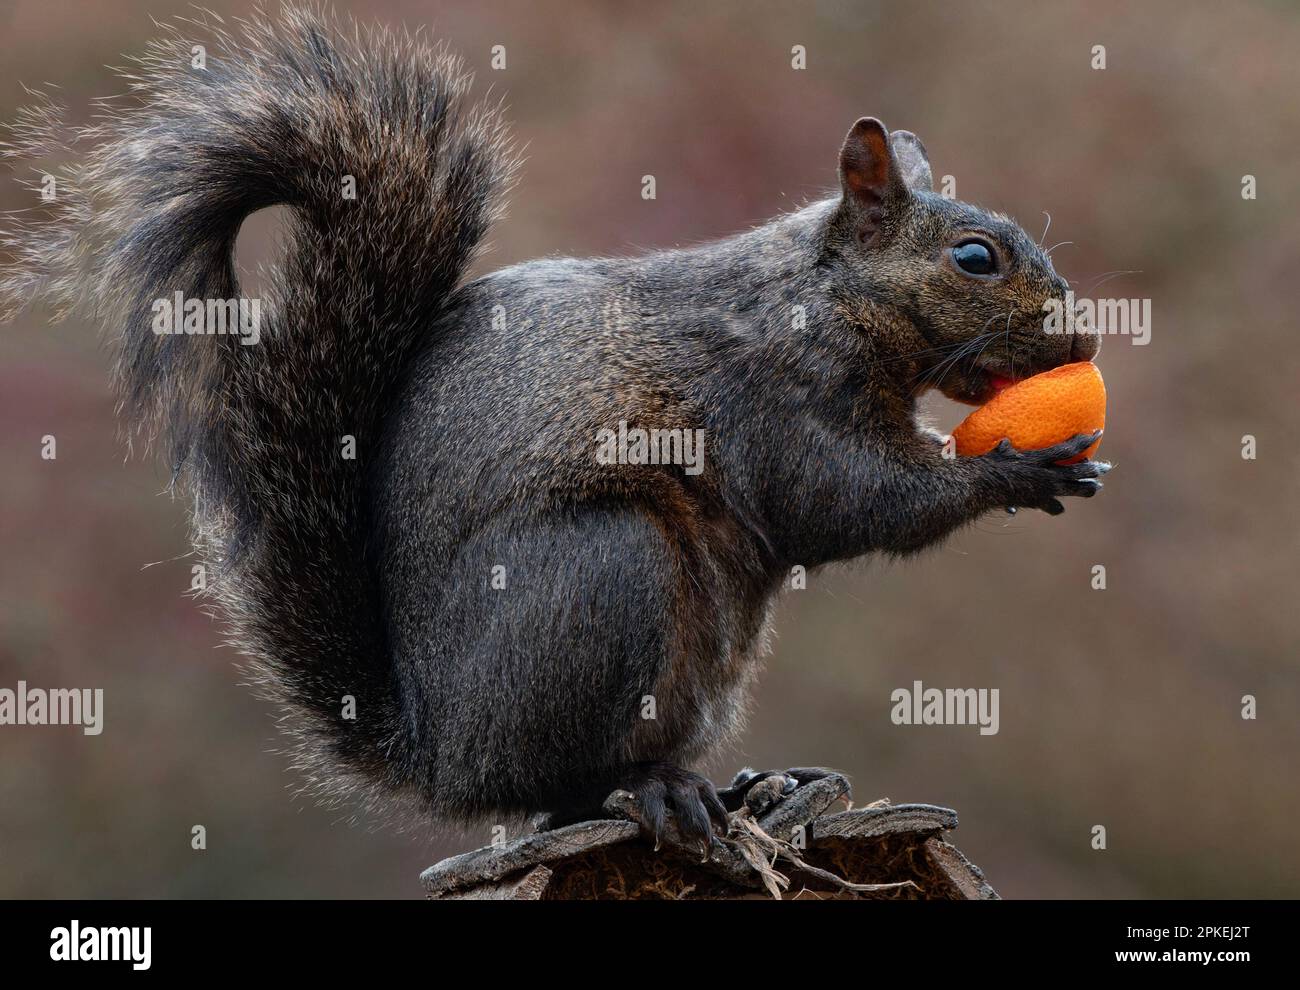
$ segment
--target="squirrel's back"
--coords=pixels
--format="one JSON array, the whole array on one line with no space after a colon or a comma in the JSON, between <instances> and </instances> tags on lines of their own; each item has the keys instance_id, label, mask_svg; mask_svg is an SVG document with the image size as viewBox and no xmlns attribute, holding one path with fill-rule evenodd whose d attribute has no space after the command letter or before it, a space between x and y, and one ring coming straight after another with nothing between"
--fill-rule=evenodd
<instances>
[{"instance_id":1,"label":"squirrel's back","mask_svg":"<svg viewBox=\"0 0 1300 990\"><path fill-rule=\"evenodd\" d=\"M770 562L737 523L719 485L719 454L708 447L709 471L691 474L674 464L638 467L598 461L598 436L620 425L709 437L713 425L695 390L705 372L691 322L708 318L705 299L679 301L661 290L653 273L666 259L544 259L497 271L461 288L448 303L430 343L415 356L399 384L372 489L385 620L403 694L427 705L416 722L424 751L437 753L426 788L447 810L479 813L557 808L582 780L609 791L619 766L658 759L688 765L740 730L748 687L764 649ZM683 655L711 659L685 665Z\"/></svg>"}]
</instances>

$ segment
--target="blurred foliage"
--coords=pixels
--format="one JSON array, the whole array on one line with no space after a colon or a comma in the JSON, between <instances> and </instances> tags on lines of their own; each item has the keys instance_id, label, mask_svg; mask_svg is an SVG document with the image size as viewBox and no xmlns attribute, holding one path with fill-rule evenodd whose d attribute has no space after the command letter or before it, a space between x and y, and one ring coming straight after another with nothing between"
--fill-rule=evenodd
<instances>
[{"instance_id":1,"label":"blurred foliage","mask_svg":"<svg viewBox=\"0 0 1300 990\"><path fill-rule=\"evenodd\" d=\"M362 18L404 22L450 40L506 100L530 157L485 269L547 253L620 253L693 242L738 230L832 188L839 139L862 113L918 132L960 196L1014 214L1036 234L1050 211L1058 266L1084 295L1106 273L1123 270L1096 294L1153 298L1153 341L1145 348L1111 337L1099 357L1111 395L1104 455L1117 465L1100 500L1070 505L1065 517L990 517L936 551L902 564L871 561L820 573L780 605L775 645L742 747L708 767L722 778L739 766L833 765L852 774L859 799L923 800L957 807L964 821L957 840L1005 896L1298 896L1297 673L1297 356L1293 341L1300 137L1300 19L1291 3L663 3L366 1ZM490 838L371 829L296 797L267 710L242 687L214 626L180 595L190 580L182 502L160 497L166 471L117 441L103 353L85 325L50 326L35 312L0 333L0 682L106 688L106 732L94 739L73 728L0 728L0 896L418 896L417 870L446 854ZM105 68L151 36L150 17L187 13L150 0L71 4L10 0L0 10L0 118L11 119L28 86L52 79L82 115L90 97L120 90ZM1001 734L982 738L973 727L896 727L889 722L890 691L918 679L931 686L1000 688ZM8 175L0 179L0 208L28 205ZM241 239L241 260L267 256L260 229ZM936 422L951 428L962 410L935 401ZM58 461L38 458L41 435L58 436ZM507 45L508 69L489 70L491 45ZM194 823L208 827L207 852L189 849ZM1240 719L1240 698L1259 697L1259 720ZM808 70L790 70L793 44L808 46ZM1094 563L1108 567L1108 590L1089 589ZM1258 177L1259 200L1240 199L1244 173ZM639 180L657 175L658 201L641 200ZM1089 848L1092 825L1108 827L1108 850ZM1241 459L1240 438L1258 437L1259 460ZM1107 46L1107 69L1089 68L1092 45ZM207 0L225 15L247 5Z\"/></svg>"}]
</instances>

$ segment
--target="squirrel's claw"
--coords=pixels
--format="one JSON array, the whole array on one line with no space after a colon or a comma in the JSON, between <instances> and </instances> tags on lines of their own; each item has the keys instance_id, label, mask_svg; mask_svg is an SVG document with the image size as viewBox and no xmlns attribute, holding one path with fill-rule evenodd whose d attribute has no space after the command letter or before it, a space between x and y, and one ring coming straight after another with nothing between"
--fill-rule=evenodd
<instances>
[{"instance_id":1,"label":"squirrel's claw","mask_svg":"<svg viewBox=\"0 0 1300 990\"><path fill-rule=\"evenodd\" d=\"M667 763L648 763L638 765L630 770L620 785L620 790L631 794L631 807L624 808L641 826L643 833L654 842L656 850L660 849L669 833L669 814L677 835L673 843L700 849L706 859L713 842L714 829L725 835L729 827L727 810L711 782L702 776Z\"/></svg>"}]
</instances>

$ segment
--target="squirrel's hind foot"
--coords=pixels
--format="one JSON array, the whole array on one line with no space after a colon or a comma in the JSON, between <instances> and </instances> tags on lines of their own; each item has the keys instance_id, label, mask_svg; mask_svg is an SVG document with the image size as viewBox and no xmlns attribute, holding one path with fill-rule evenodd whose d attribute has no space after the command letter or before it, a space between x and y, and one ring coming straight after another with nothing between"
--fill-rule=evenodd
<instances>
[{"instance_id":1,"label":"squirrel's hind foot","mask_svg":"<svg viewBox=\"0 0 1300 990\"><path fill-rule=\"evenodd\" d=\"M592 807L588 804L537 816L532 820L535 831L546 831L577 822L611 817L611 800L622 791L631 794L631 801L616 802L620 810L629 811L658 850L664 838L670 814L682 843L707 851L712 842L715 828L724 836L730 826L727 811L712 782L700 775L668 763L646 762L631 765L617 775L605 804Z\"/></svg>"},{"instance_id":2,"label":"squirrel's hind foot","mask_svg":"<svg viewBox=\"0 0 1300 990\"><path fill-rule=\"evenodd\" d=\"M589 801L576 802L572 807L536 816L532 821L534 831L542 832L585 821L615 817L638 822L646 836L654 841L657 850L667 838L670 844L696 848L707 856L715 832L726 836L730 827L729 813L747 809L750 816L758 818L789 799L802 787L831 777L839 780L838 794L846 800L850 795L847 777L829 768L793 768L782 771L742 769L727 788L718 791L705 777L667 763L635 763L619 774L616 786L600 807Z\"/></svg>"},{"instance_id":3,"label":"squirrel's hind foot","mask_svg":"<svg viewBox=\"0 0 1300 990\"><path fill-rule=\"evenodd\" d=\"M737 773L728 787L718 792L718 796L728 811L737 811L747 806L753 815L758 816L769 810L801 786L829 777L843 775L833 769L816 767L793 768L782 771L759 771L746 767Z\"/></svg>"}]
</instances>

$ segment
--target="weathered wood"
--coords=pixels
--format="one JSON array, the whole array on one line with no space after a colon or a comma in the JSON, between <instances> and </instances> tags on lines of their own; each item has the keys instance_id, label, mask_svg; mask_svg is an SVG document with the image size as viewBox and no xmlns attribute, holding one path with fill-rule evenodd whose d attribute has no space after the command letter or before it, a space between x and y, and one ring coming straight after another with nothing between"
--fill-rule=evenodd
<instances>
[{"instance_id":1,"label":"weathered wood","mask_svg":"<svg viewBox=\"0 0 1300 990\"><path fill-rule=\"evenodd\" d=\"M454 899L469 900L540 900L548 885L554 872L545 866L539 865L516 879L494 883L486 882L456 894Z\"/></svg>"},{"instance_id":2,"label":"weathered wood","mask_svg":"<svg viewBox=\"0 0 1300 990\"><path fill-rule=\"evenodd\" d=\"M424 871L420 878L427 892L436 895L500 880L510 874L533 866L562 860L603 847L639 837L640 829L635 823L624 821L595 821L571 825L552 831L530 835L501 844L488 846L443 860Z\"/></svg>"},{"instance_id":3,"label":"weathered wood","mask_svg":"<svg viewBox=\"0 0 1300 990\"><path fill-rule=\"evenodd\" d=\"M899 833L929 834L952 830L958 827L957 813L949 809L923 804L905 804L866 807L821 817L814 823L818 837L847 837L870 838Z\"/></svg>"},{"instance_id":4,"label":"weathered wood","mask_svg":"<svg viewBox=\"0 0 1300 990\"><path fill-rule=\"evenodd\" d=\"M977 900L999 899L995 891L987 882L982 871L971 863L956 847L939 838L926 839L925 847L936 867L962 895L964 899Z\"/></svg>"},{"instance_id":5,"label":"weathered wood","mask_svg":"<svg viewBox=\"0 0 1300 990\"><path fill-rule=\"evenodd\" d=\"M603 809L612 819L566 826L451 857L426 870L420 877L430 897L449 899L728 899L761 897L838 899L885 898L997 899L981 871L943 837L959 824L955 811L930 805L878 805L827 814L827 810L850 793L848 779L835 773L781 795L782 777L758 782L746 797L746 807L733 814L728 837L714 841L707 851L683 841L670 817L658 851L642 836L637 803L630 792L615 791Z\"/></svg>"}]
</instances>

